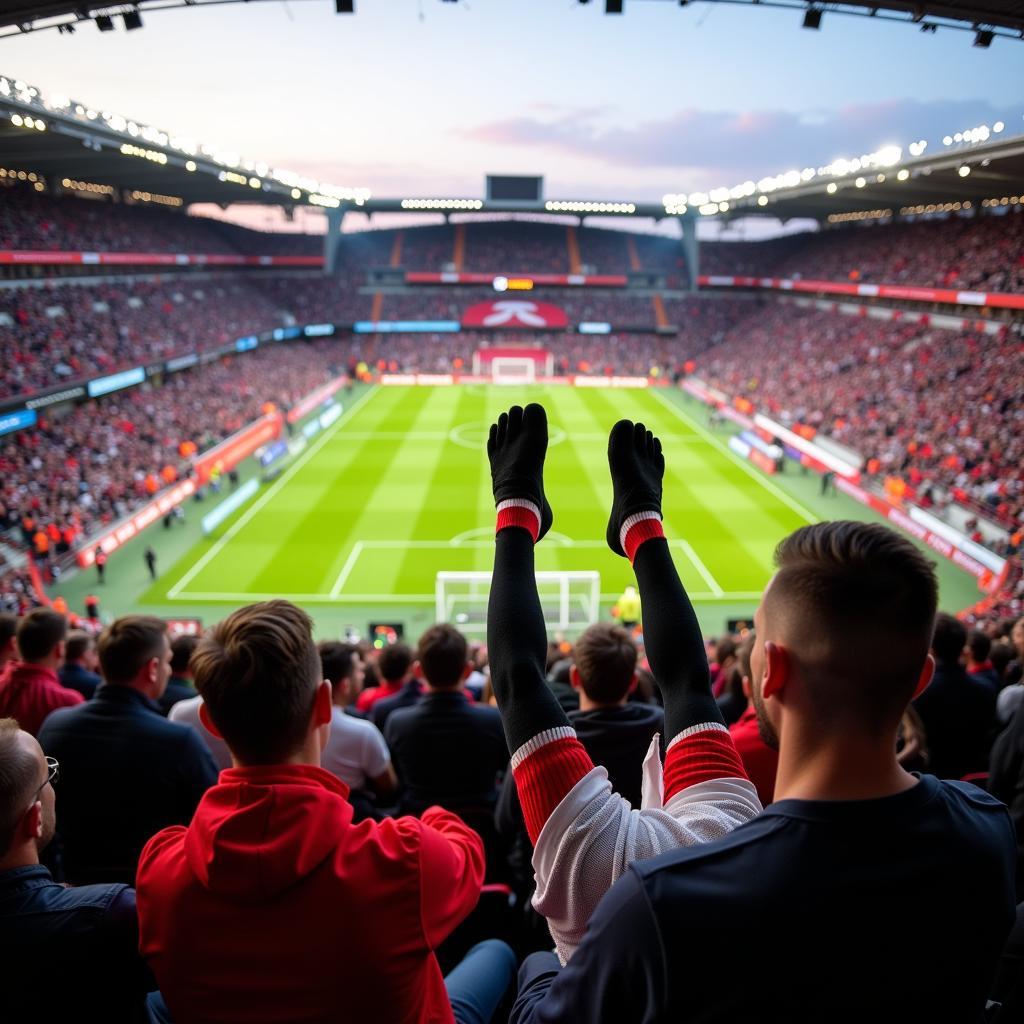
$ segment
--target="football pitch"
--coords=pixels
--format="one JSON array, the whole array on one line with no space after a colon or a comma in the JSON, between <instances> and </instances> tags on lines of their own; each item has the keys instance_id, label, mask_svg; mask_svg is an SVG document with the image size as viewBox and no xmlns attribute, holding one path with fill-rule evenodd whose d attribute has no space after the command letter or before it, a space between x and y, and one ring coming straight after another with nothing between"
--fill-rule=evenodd
<instances>
[{"instance_id":1,"label":"football pitch","mask_svg":"<svg viewBox=\"0 0 1024 1024\"><path fill-rule=\"evenodd\" d=\"M642 421L662 439L666 456L665 519L681 577L695 602L754 603L770 573L772 548L782 536L817 516L752 467L739 460L714 435L655 390L599 390L536 386L466 386L462 387L381 387L358 396L336 424L315 440L277 480L264 488L249 505L166 574L147 597L157 603L234 604L281 596L304 605L434 605L436 573L487 571L492 565L494 509L484 443L489 423L511 404L538 401L547 407L551 427L545 486L555 517L553 531L537 549L538 571L597 571L603 601L612 602L633 579L627 562L608 551L604 539L611 493L606 456L608 429L621 416Z\"/></svg>"},{"instance_id":2,"label":"football pitch","mask_svg":"<svg viewBox=\"0 0 1024 1024\"><path fill-rule=\"evenodd\" d=\"M170 617L196 616L209 625L242 604L273 598L288 598L309 610L321 635L336 635L349 625L365 636L368 622L402 622L411 638L436 619L437 573L489 573L493 559L494 506L484 444L489 423L512 404L539 401L547 408L551 431L545 479L555 525L536 550L537 571L598 573L601 618L634 578L628 561L609 552L604 539L611 496L606 453L608 430L619 417L641 420L662 439L666 456L664 520L678 569L707 633L721 632L729 618L749 618L772 571L773 547L790 531L821 518L877 518L845 496L821 498L816 478L791 467L782 477L768 477L727 449L728 431L708 429L705 410L673 389L592 389L538 385L516 386L469 385L452 387L370 387L345 398L343 416L310 442L279 476L209 536L201 537L197 520L214 504L188 505L186 527L149 530L112 557L101 596L107 616L138 610ZM939 568L945 606L955 610L978 598L973 580L947 563ZM76 608L96 583L92 570L64 582L59 589ZM443 615L479 636L483 623L481 600L475 617L461 618L462 604L448 604ZM140 555L148 542L158 550L159 577L149 582Z\"/></svg>"}]
</instances>

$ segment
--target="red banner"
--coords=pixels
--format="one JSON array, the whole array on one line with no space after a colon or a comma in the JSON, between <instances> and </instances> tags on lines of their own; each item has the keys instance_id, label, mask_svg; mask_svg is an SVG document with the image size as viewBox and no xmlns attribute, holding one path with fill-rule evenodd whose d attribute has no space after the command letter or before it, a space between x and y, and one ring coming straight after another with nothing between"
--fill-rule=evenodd
<instances>
[{"instance_id":1,"label":"red banner","mask_svg":"<svg viewBox=\"0 0 1024 1024\"><path fill-rule=\"evenodd\" d=\"M464 312L461 326L468 327L503 329L560 329L568 327L568 320L564 310L551 304L516 298L517 299L499 299L474 305Z\"/></svg>"},{"instance_id":2,"label":"red banner","mask_svg":"<svg viewBox=\"0 0 1024 1024\"><path fill-rule=\"evenodd\" d=\"M229 471L267 442L278 438L281 434L283 419L281 413L271 413L238 432L194 460L193 467L200 485L206 484L214 468L219 466L221 471Z\"/></svg>"},{"instance_id":3,"label":"red banner","mask_svg":"<svg viewBox=\"0 0 1024 1024\"><path fill-rule=\"evenodd\" d=\"M73 265L140 265L185 266L201 265L218 266L289 266L323 267L323 256L250 256L219 254L146 253L126 252L97 252L0 250L0 264Z\"/></svg>"},{"instance_id":4,"label":"red banner","mask_svg":"<svg viewBox=\"0 0 1024 1024\"><path fill-rule=\"evenodd\" d=\"M471 272L406 272L405 277L406 284L467 285L492 285L496 277L504 276L509 279L510 291L514 280L518 288L557 286L625 287L629 281L626 275L535 274L515 274Z\"/></svg>"}]
</instances>

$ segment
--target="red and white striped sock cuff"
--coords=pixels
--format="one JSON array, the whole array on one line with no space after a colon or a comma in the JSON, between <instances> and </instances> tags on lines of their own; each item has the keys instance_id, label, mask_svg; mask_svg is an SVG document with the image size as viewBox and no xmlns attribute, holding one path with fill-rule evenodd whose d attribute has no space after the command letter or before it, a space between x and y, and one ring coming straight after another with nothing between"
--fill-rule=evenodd
<instances>
[{"instance_id":1,"label":"red and white striped sock cuff","mask_svg":"<svg viewBox=\"0 0 1024 1024\"><path fill-rule=\"evenodd\" d=\"M535 845L545 823L558 805L575 785L593 769L593 762L571 727L561 727L543 731L518 749L512 756L511 764L530 840Z\"/></svg>"},{"instance_id":2,"label":"red and white striped sock cuff","mask_svg":"<svg viewBox=\"0 0 1024 1024\"><path fill-rule=\"evenodd\" d=\"M632 564L638 548L644 541L654 538L664 537L664 531L662 526L660 513L653 511L645 511L628 516L623 522L619 535L620 545Z\"/></svg>"},{"instance_id":3,"label":"red and white striped sock cuff","mask_svg":"<svg viewBox=\"0 0 1024 1024\"><path fill-rule=\"evenodd\" d=\"M534 542L538 540L541 523L541 512L539 506L527 499L507 499L500 502L497 506L497 514L496 533L508 527L521 527L529 531Z\"/></svg>"},{"instance_id":4,"label":"red and white striped sock cuff","mask_svg":"<svg viewBox=\"0 0 1024 1024\"><path fill-rule=\"evenodd\" d=\"M728 728L719 722L709 722L695 725L684 730L673 738L667 748L664 771L665 801L686 788L701 782L723 778L748 779L747 775Z\"/></svg>"}]
</instances>

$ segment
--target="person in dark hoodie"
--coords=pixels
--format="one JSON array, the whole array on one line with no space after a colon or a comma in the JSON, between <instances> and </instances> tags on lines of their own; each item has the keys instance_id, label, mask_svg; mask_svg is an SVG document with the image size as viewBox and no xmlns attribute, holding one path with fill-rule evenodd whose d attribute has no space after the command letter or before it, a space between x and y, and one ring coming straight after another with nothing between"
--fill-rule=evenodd
<instances>
[{"instance_id":1,"label":"person in dark hoodie","mask_svg":"<svg viewBox=\"0 0 1024 1024\"><path fill-rule=\"evenodd\" d=\"M483 843L457 816L434 806L420 816L354 823L347 785L319 766L331 723L331 685L323 679L309 616L290 602L275 600L242 608L212 629L202 640L191 662L202 704L202 722L228 742L235 763L204 796L189 826L165 829L150 840L140 858L136 883L141 945L175 1021L259 1022L398 1021L426 1024L489 1020L513 978L515 957L504 943L482 942L444 979L433 951L477 904L484 872Z\"/></svg>"}]
</instances>

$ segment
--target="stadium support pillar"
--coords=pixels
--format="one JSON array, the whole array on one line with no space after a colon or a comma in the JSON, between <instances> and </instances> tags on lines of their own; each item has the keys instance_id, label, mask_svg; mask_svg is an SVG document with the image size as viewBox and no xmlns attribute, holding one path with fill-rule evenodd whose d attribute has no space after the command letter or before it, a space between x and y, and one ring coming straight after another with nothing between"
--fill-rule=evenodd
<instances>
[{"instance_id":1,"label":"stadium support pillar","mask_svg":"<svg viewBox=\"0 0 1024 1024\"><path fill-rule=\"evenodd\" d=\"M324 274L334 274L337 269L340 247L342 243L341 225L347 208L343 205L338 208L325 210L327 221L327 230L324 237Z\"/></svg>"},{"instance_id":2,"label":"stadium support pillar","mask_svg":"<svg viewBox=\"0 0 1024 1024\"><path fill-rule=\"evenodd\" d=\"M687 268L689 284L689 290L693 292L697 291L697 280L700 272L699 263L699 243L697 238L696 223L697 219L695 215L688 214L678 218L682 229L682 245Z\"/></svg>"}]
</instances>

